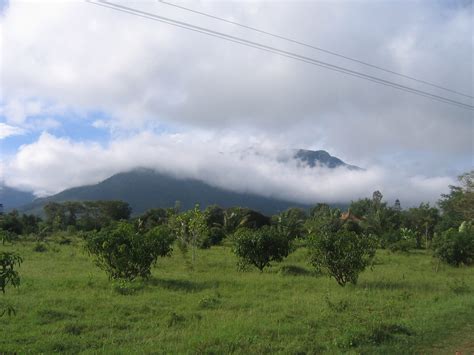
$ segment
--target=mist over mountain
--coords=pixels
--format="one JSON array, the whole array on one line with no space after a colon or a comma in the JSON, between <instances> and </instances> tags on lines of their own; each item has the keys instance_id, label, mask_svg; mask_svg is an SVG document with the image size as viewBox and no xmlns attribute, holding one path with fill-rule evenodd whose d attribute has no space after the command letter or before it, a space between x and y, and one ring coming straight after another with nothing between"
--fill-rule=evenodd
<instances>
[{"instance_id":1,"label":"mist over mountain","mask_svg":"<svg viewBox=\"0 0 474 355\"><path fill-rule=\"evenodd\" d=\"M302 149L296 149L293 157L298 160L306 164L311 167L323 166L329 168L345 167L351 170L363 170L356 166L347 164L339 158L332 156L327 152L323 150L317 150L317 151Z\"/></svg>"},{"instance_id":2,"label":"mist over mountain","mask_svg":"<svg viewBox=\"0 0 474 355\"><path fill-rule=\"evenodd\" d=\"M25 205L20 209L27 213L41 213L42 207L49 202L55 202L89 200L122 200L127 202L131 205L134 214L139 214L151 208L160 207L171 207L179 200L182 209L190 209L198 202L203 208L215 204L225 207L240 206L246 207L270 214L276 213L291 207L309 208L309 204L304 204L271 196L263 196L256 193L244 192L212 186L205 181L194 179L183 179L143 168L116 174L97 184L83 186L67 189L57 194L47 197L38 199L33 202L33 198L23 200ZM361 169L348 164L324 151L313 151L300 149L291 152L290 159L295 159L311 167L324 167L328 168L349 167Z\"/></svg>"},{"instance_id":3,"label":"mist over mountain","mask_svg":"<svg viewBox=\"0 0 474 355\"><path fill-rule=\"evenodd\" d=\"M197 202L203 208L213 204L225 207L239 206L251 208L269 214L276 213L291 207L308 207L308 206L292 202L260 196L255 194L234 192L211 186L201 181L192 179L180 179L159 173L149 169L138 169L131 171L117 174L97 184L68 189L55 195L49 197L38 199L22 208L25 213L40 213L43 206L49 202L55 202L89 200L122 200L127 202L131 205L133 214L139 214L151 208L162 207L173 207L178 200L183 210L191 209Z\"/></svg>"}]
</instances>

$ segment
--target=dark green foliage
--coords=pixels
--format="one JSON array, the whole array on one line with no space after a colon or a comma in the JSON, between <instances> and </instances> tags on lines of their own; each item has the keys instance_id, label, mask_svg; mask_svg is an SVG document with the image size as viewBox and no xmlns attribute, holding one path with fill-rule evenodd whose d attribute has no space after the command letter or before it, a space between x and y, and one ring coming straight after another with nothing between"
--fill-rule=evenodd
<instances>
[{"instance_id":1,"label":"dark green foliage","mask_svg":"<svg viewBox=\"0 0 474 355\"><path fill-rule=\"evenodd\" d=\"M210 246L220 244L225 237L226 236L225 232L223 228L217 226L213 226L208 229L208 236L206 239L206 244Z\"/></svg>"},{"instance_id":2,"label":"dark green foliage","mask_svg":"<svg viewBox=\"0 0 474 355\"><path fill-rule=\"evenodd\" d=\"M138 219L138 227L145 230L149 230L159 225L167 224L168 220L168 213L165 209L161 208L154 208L147 211L141 216Z\"/></svg>"},{"instance_id":3,"label":"dark green foliage","mask_svg":"<svg viewBox=\"0 0 474 355\"><path fill-rule=\"evenodd\" d=\"M207 225L209 228L218 226L219 227L223 227L225 223L225 212L226 212L223 208L216 205L211 205L206 208L204 212L205 217Z\"/></svg>"},{"instance_id":4,"label":"dark green foliage","mask_svg":"<svg viewBox=\"0 0 474 355\"><path fill-rule=\"evenodd\" d=\"M73 226L80 230L88 231L92 230L96 230L108 225L114 221L126 220L130 217L131 209L127 202L110 200L108 201L70 201L62 203L50 202L44 206L44 210L46 217L45 221L51 231L55 231L66 230L69 226Z\"/></svg>"},{"instance_id":5,"label":"dark green foliage","mask_svg":"<svg viewBox=\"0 0 474 355\"><path fill-rule=\"evenodd\" d=\"M178 246L185 256L190 248L192 252L192 265L194 266L197 247L205 249L210 247L208 240L208 228L206 222L204 213L200 209L199 205L195 205L194 209L181 213L173 217L170 221L171 228L178 242Z\"/></svg>"},{"instance_id":6,"label":"dark green foliage","mask_svg":"<svg viewBox=\"0 0 474 355\"><path fill-rule=\"evenodd\" d=\"M443 217L439 226L438 227L438 231L443 231L452 228L456 228L464 221L474 221L474 170L473 170L458 177L460 186L449 186L450 190L450 194L443 194L438 203L442 211Z\"/></svg>"},{"instance_id":7,"label":"dark green foliage","mask_svg":"<svg viewBox=\"0 0 474 355\"><path fill-rule=\"evenodd\" d=\"M311 236L308 245L310 258L310 262L318 269L323 269L328 271L331 276L335 278L339 285L344 286L348 281L356 285L358 276L371 262L375 254L375 241L373 237L365 235L359 235L354 232L344 230L340 230L336 232L323 231Z\"/></svg>"},{"instance_id":8,"label":"dark green foliage","mask_svg":"<svg viewBox=\"0 0 474 355\"><path fill-rule=\"evenodd\" d=\"M213 205L207 207L204 212L204 216L208 231L208 235L205 242L206 246L219 245L226 235L225 230L225 210L217 205Z\"/></svg>"},{"instance_id":9,"label":"dark green foliage","mask_svg":"<svg viewBox=\"0 0 474 355\"><path fill-rule=\"evenodd\" d=\"M290 239L303 238L305 235L305 231L304 224L307 218L305 211L299 208L291 208L273 217L273 223L279 231L283 235Z\"/></svg>"},{"instance_id":10,"label":"dark green foliage","mask_svg":"<svg viewBox=\"0 0 474 355\"><path fill-rule=\"evenodd\" d=\"M17 236L22 235L27 235L39 232L39 227L41 222L41 218L33 215L25 215L27 214L20 215L17 210L14 210L4 215L0 215L0 239L4 242L8 241L11 242L16 239Z\"/></svg>"},{"instance_id":11,"label":"dark green foliage","mask_svg":"<svg viewBox=\"0 0 474 355\"><path fill-rule=\"evenodd\" d=\"M271 262L281 262L291 251L291 241L287 238L279 233L275 228L268 226L263 226L261 229L253 230L247 228L243 228L236 231L233 237L233 251L236 256L240 258L242 265L252 265L256 267L261 271L266 267L271 265Z\"/></svg>"},{"instance_id":12,"label":"dark green foliage","mask_svg":"<svg viewBox=\"0 0 474 355\"><path fill-rule=\"evenodd\" d=\"M145 233L138 232L131 224L124 222L118 222L117 224L104 228L97 232L92 232L87 235L85 239L85 248L91 255L95 256L98 266L105 270L110 278L132 280L138 277L148 278L151 273L151 266L156 262L158 257L169 256L172 250L172 244L174 240L168 228L164 226L158 226Z\"/></svg>"},{"instance_id":13,"label":"dark green foliage","mask_svg":"<svg viewBox=\"0 0 474 355\"><path fill-rule=\"evenodd\" d=\"M6 288L9 284L13 287L18 287L20 284L20 278L18 272L14 269L18 266L20 266L23 261L21 257L17 254L12 252L0 252L0 290L5 293ZM0 317L6 314L9 316L16 314L15 309L11 305L7 305L3 310L0 310Z\"/></svg>"},{"instance_id":14,"label":"dark green foliage","mask_svg":"<svg viewBox=\"0 0 474 355\"><path fill-rule=\"evenodd\" d=\"M408 252L416 246L411 240L403 240L403 239L396 242L392 243L388 245L388 249L392 252Z\"/></svg>"},{"instance_id":15,"label":"dark green foliage","mask_svg":"<svg viewBox=\"0 0 474 355\"><path fill-rule=\"evenodd\" d=\"M456 294L470 293L472 291L471 290L470 286L466 283L464 279L454 279L448 283L448 286L451 291Z\"/></svg>"},{"instance_id":16,"label":"dark green foliage","mask_svg":"<svg viewBox=\"0 0 474 355\"><path fill-rule=\"evenodd\" d=\"M9 231L0 229L0 242L3 244L8 243L12 243L18 239L18 235Z\"/></svg>"},{"instance_id":17,"label":"dark green foliage","mask_svg":"<svg viewBox=\"0 0 474 355\"><path fill-rule=\"evenodd\" d=\"M242 228L257 229L263 226L271 224L271 218L266 216L259 212L252 210L248 208L237 207L233 207L225 210L224 221L224 227L227 233L230 234L236 231L237 229Z\"/></svg>"},{"instance_id":18,"label":"dark green foliage","mask_svg":"<svg viewBox=\"0 0 474 355\"><path fill-rule=\"evenodd\" d=\"M305 276L312 275L313 273L305 268L295 265L284 265L279 269L279 273L282 275L287 276Z\"/></svg>"},{"instance_id":19,"label":"dark green foliage","mask_svg":"<svg viewBox=\"0 0 474 355\"><path fill-rule=\"evenodd\" d=\"M166 322L168 327L171 327L176 326L186 321L186 318L182 315L172 312L169 316Z\"/></svg>"},{"instance_id":20,"label":"dark green foliage","mask_svg":"<svg viewBox=\"0 0 474 355\"><path fill-rule=\"evenodd\" d=\"M404 212L404 226L410 229L415 232L416 240L416 247L420 249L423 245L423 239L426 247L433 238L436 226L440 219L439 210L433 207L430 207L429 203L422 203L416 208L411 208Z\"/></svg>"},{"instance_id":21,"label":"dark green foliage","mask_svg":"<svg viewBox=\"0 0 474 355\"><path fill-rule=\"evenodd\" d=\"M17 210L13 210L13 211L7 214L0 216L0 228L10 233L17 234L17 235L22 234L23 230L23 227L19 213Z\"/></svg>"},{"instance_id":22,"label":"dark green foliage","mask_svg":"<svg viewBox=\"0 0 474 355\"><path fill-rule=\"evenodd\" d=\"M462 264L466 265L470 265L474 264L474 228L470 227L460 231L453 228L446 231L437 236L433 241L434 253L439 259L453 266L458 266Z\"/></svg>"},{"instance_id":23,"label":"dark green foliage","mask_svg":"<svg viewBox=\"0 0 474 355\"><path fill-rule=\"evenodd\" d=\"M18 287L20 283L20 278L18 272L14 269L18 266L20 266L23 261L21 257L17 254L12 252L0 252L0 290L5 293L6 288L9 284L14 287Z\"/></svg>"},{"instance_id":24,"label":"dark green foliage","mask_svg":"<svg viewBox=\"0 0 474 355\"><path fill-rule=\"evenodd\" d=\"M341 348L354 347L358 347L370 344L373 345L380 345L386 342L393 341L396 337L405 336L410 336L414 333L407 327L403 325L397 324L379 324L381 325L374 326L364 332L363 331L359 331L354 334L349 334L349 336L346 335L338 344Z\"/></svg>"},{"instance_id":25,"label":"dark green foliage","mask_svg":"<svg viewBox=\"0 0 474 355\"><path fill-rule=\"evenodd\" d=\"M407 252L412 249L416 248L417 244L417 238L418 234L415 232L407 228L402 228L398 231L394 232L385 235L383 241L387 244L388 248L391 252Z\"/></svg>"},{"instance_id":26,"label":"dark green foliage","mask_svg":"<svg viewBox=\"0 0 474 355\"><path fill-rule=\"evenodd\" d=\"M38 252L46 252L48 250L45 244L44 243L38 242L38 244L37 242L33 248L33 251Z\"/></svg>"},{"instance_id":27,"label":"dark green foliage","mask_svg":"<svg viewBox=\"0 0 474 355\"><path fill-rule=\"evenodd\" d=\"M326 205L320 205L318 209L312 211L312 217L306 221L304 226L306 230L306 235L313 235L322 231L331 232L336 232L343 227L344 222L341 218L341 212L338 208L333 209Z\"/></svg>"}]
</instances>

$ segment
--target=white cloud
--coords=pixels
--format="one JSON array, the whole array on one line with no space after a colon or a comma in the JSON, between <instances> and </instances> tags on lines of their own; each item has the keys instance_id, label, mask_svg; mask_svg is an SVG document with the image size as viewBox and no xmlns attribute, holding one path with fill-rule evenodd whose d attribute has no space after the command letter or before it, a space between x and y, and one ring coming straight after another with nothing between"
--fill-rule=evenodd
<instances>
[{"instance_id":1,"label":"white cloud","mask_svg":"<svg viewBox=\"0 0 474 355\"><path fill-rule=\"evenodd\" d=\"M447 175L472 166L474 127L472 112L411 95L284 58L78 1L33 2L11 1L0 20L2 94L0 108L8 126L32 130L55 128L61 123L59 116L87 117L89 112L102 112L107 119L96 119L92 127L110 130L114 139L109 143L79 141L43 134L37 142L21 147L15 155L1 162L8 181L15 186L35 189L40 194L55 192L67 187L95 182L116 172L136 166L151 166L179 175L204 178L216 185L304 200L308 198L335 200L369 195L377 187L388 196L412 201L433 200L450 182ZM188 6L291 37L472 94L473 56L473 6L458 7L431 1L375 2L371 1L291 2L204 2L186 2ZM325 54L282 42L161 5L156 0L132 3L141 9L293 51L444 95L449 94L358 66ZM267 152L304 147L327 150L351 163L371 168L363 173L340 171L310 171L286 167L265 155L250 154L237 159L250 145ZM156 136L147 132L148 128L163 125L184 133ZM465 97L449 96L473 104Z\"/></svg>"},{"instance_id":2,"label":"white cloud","mask_svg":"<svg viewBox=\"0 0 474 355\"><path fill-rule=\"evenodd\" d=\"M21 128L13 126L0 122L0 139L3 139L12 136L17 135L21 135L25 133L25 131Z\"/></svg>"},{"instance_id":3,"label":"white cloud","mask_svg":"<svg viewBox=\"0 0 474 355\"><path fill-rule=\"evenodd\" d=\"M212 185L241 192L248 192L306 203L326 202L342 202L368 196L375 190L381 190L390 202L399 197L406 206L425 201L436 201L453 181L450 177L408 176L398 171L392 171L378 167L371 167L365 171L352 171L344 168L330 169L322 168L314 169L300 166L294 161L282 162L278 144L265 136L241 138L226 132L214 135L204 132L194 132L190 134L167 134L157 135L146 132L126 139L117 140L104 147L92 142L75 142L65 138L59 138L47 133L42 134L37 142L22 146L17 155L5 164L5 183L20 188L32 188L40 195L57 192L68 187L95 183L115 173L139 167L148 167L164 173L184 178L193 178L206 181ZM244 149L258 141L260 146L251 149Z\"/></svg>"},{"instance_id":4,"label":"white cloud","mask_svg":"<svg viewBox=\"0 0 474 355\"><path fill-rule=\"evenodd\" d=\"M338 151L353 158L403 150L445 152L455 155L471 153L473 128L472 112L394 90L256 50L82 2L27 3L12 1L3 19L3 76L9 121L19 123L27 117L29 99L57 103L79 111L102 110L115 119L114 127L142 128L153 122L213 129L250 127L275 134L289 130L302 145L325 143L337 147ZM472 91L473 15L469 7L450 7L437 2L335 2L262 3L256 2L193 2L186 5L286 35L383 66L466 92ZM329 61L448 96L447 93L361 67L346 61L171 8L153 1L132 4L137 8L215 29Z\"/></svg>"}]
</instances>

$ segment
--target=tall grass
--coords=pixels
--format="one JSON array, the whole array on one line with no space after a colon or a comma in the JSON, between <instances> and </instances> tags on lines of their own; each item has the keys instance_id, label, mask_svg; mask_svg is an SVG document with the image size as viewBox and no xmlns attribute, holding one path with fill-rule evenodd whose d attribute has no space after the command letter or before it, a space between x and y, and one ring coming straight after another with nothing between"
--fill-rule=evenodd
<instances>
[{"instance_id":1,"label":"tall grass","mask_svg":"<svg viewBox=\"0 0 474 355\"><path fill-rule=\"evenodd\" d=\"M8 290L4 296L0 295L0 302L14 305L17 316L0 318L0 352L35 353L65 352L72 353L204 353L208 354L239 353L370 353L395 354L429 351L438 341L449 347L449 339L459 340L458 334L474 323L474 273L472 268L454 268L442 265L436 273L432 258L424 252L394 254L378 250L375 268L362 273L357 285L343 288L327 276L315 273L306 262L306 250L299 249L284 261L261 273L256 268L240 273L236 268L237 261L227 246L198 251L194 268L190 270L179 252L168 258L160 259L149 280L130 283L109 281L106 276L81 249L80 242L68 244L49 243L45 251L38 252L33 241L1 247L17 251L25 258L20 270L22 281L20 288Z\"/></svg>"}]
</instances>

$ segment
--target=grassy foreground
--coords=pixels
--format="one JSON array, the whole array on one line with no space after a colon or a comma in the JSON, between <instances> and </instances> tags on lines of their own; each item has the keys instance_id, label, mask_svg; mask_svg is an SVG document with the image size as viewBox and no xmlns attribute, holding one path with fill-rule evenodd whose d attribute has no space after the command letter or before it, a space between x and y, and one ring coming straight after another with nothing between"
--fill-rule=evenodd
<instances>
[{"instance_id":1,"label":"grassy foreground","mask_svg":"<svg viewBox=\"0 0 474 355\"><path fill-rule=\"evenodd\" d=\"M374 269L363 272L357 285L343 288L325 275L315 274L307 263L305 249L299 249L284 262L262 273L255 270L237 272L235 258L226 246L199 251L193 272L188 267L177 250L171 258L160 259L150 280L124 284L109 281L106 276L83 251L79 242L68 245L49 243L46 252L33 252L34 243L25 242L0 248L18 251L24 259L20 271L22 283L19 289L8 289L6 295L0 295L0 305L11 304L17 309L17 316L0 318L0 352L35 353L65 352L70 353L203 353L212 354L235 353L274 353L297 354L332 353L369 353L392 354L450 352L474 343L474 310L474 270L470 268L454 268L442 265L436 270L437 263L427 253L393 254L378 250Z\"/></svg>"}]
</instances>

